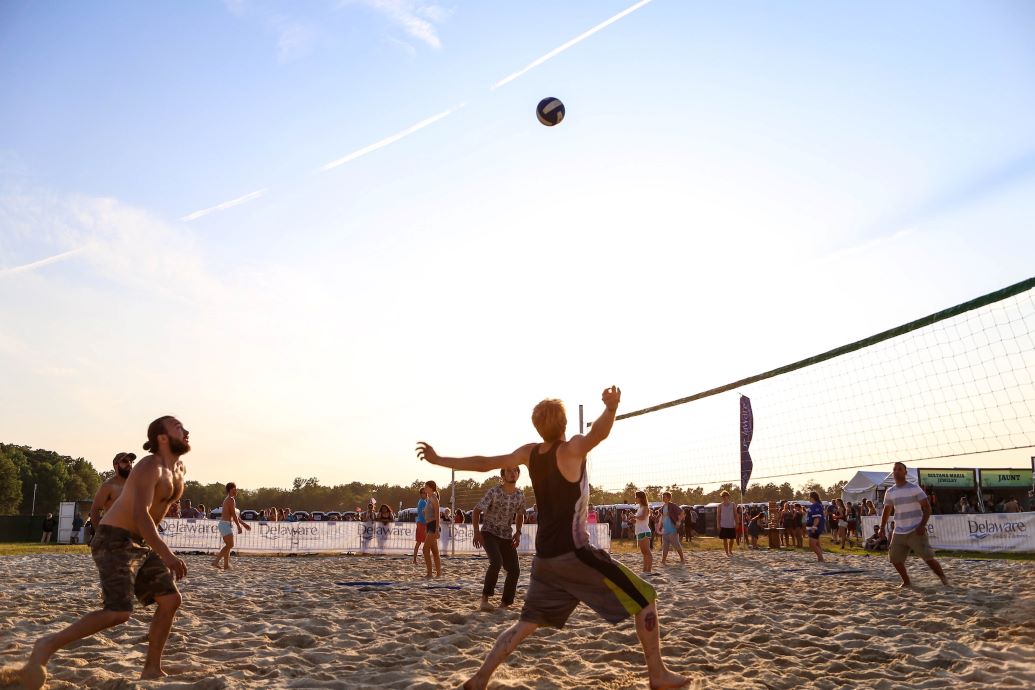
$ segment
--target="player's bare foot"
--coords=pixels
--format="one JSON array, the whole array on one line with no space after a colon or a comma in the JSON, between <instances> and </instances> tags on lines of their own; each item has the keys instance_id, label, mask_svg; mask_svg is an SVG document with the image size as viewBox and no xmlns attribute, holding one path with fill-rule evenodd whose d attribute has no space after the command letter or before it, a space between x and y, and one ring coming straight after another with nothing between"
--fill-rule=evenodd
<instances>
[{"instance_id":1,"label":"player's bare foot","mask_svg":"<svg viewBox=\"0 0 1035 690\"><path fill-rule=\"evenodd\" d=\"M150 680L168 676L169 674L165 672L162 668L144 668L140 676L141 680Z\"/></svg>"},{"instance_id":2,"label":"player's bare foot","mask_svg":"<svg viewBox=\"0 0 1035 690\"><path fill-rule=\"evenodd\" d=\"M476 675L465 682L462 686L463 690L484 690L487 686L487 681L481 679Z\"/></svg>"},{"instance_id":3,"label":"player's bare foot","mask_svg":"<svg viewBox=\"0 0 1035 690\"><path fill-rule=\"evenodd\" d=\"M664 673L657 678L650 678L650 686L651 690L657 690L686 687L690 682L690 679L670 671L666 669Z\"/></svg>"},{"instance_id":4,"label":"player's bare foot","mask_svg":"<svg viewBox=\"0 0 1035 690\"><path fill-rule=\"evenodd\" d=\"M46 636L39 639L34 645L31 655L20 672L19 677L21 683L30 690L37 690L45 685L47 678L46 664L54 652L50 636Z\"/></svg>"},{"instance_id":5,"label":"player's bare foot","mask_svg":"<svg viewBox=\"0 0 1035 690\"><path fill-rule=\"evenodd\" d=\"M489 603L487 599L482 599L479 606L479 610L485 612L491 612L496 609Z\"/></svg>"},{"instance_id":6,"label":"player's bare foot","mask_svg":"<svg viewBox=\"0 0 1035 690\"><path fill-rule=\"evenodd\" d=\"M913 587L910 581L903 581L899 586L900 589L904 589Z\"/></svg>"},{"instance_id":7,"label":"player's bare foot","mask_svg":"<svg viewBox=\"0 0 1035 690\"><path fill-rule=\"evenodd\" d=\"M29 690L37 690L45 685L47 678L47 672L44 666L29 662L19 671L19 680L22 685Z\"/></svg>"}]
</instances>

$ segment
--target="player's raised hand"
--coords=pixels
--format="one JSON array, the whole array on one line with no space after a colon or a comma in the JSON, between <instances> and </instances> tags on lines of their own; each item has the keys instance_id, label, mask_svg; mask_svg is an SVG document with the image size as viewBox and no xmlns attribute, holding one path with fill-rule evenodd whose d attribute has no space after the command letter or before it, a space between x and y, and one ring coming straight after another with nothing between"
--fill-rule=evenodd
<instances>
[{"instance_id":1,"label":"player's raised hand","mask_svg":"<svg viewBox=\"0 0 1035 690\"><path fill-rule=\"evenodd\" d=\"M432 464L439 464L439 457L431 445L426 442L420 441L417 445L416 449L417 457Z\"/></svg>"},{"instance_id":2,"label":"player's raised hand","mask_svg":"<svg viewBox=\"0 0 1035 690\"><path fill-rule=\"evenodd\" d=\"M616 386L612 386L604 389L602 396L602 400L607 408L610 410L615 410L620 402L621 394L621 390Z\"/></svg>"}]
</instances>

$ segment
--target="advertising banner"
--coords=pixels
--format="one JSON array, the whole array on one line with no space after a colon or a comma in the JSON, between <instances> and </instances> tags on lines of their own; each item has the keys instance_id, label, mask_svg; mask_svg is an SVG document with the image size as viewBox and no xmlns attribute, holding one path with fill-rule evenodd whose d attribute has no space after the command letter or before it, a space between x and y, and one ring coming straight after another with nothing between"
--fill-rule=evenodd
<instances>
[{"instance_id":1,"label":"advertising banner","mask_svg":"<svg viewBox=\"0 0 1035 690\"><path fill-rule=\"evenodd\" d=\"M312 521L308 522L244 522L253 528L235 536L235 551L241 553L343 553L366 554L412 554L416 533L416 523L389 523ZM223 546L216 520L166 518L159 525L161 537L173 551L193 551L216 552ZM446 523L440 539L440 552L444 555L482 553L482 549L473 545L473 526L469 524L452 524ZM606 524L589 524L590 542L598 548L610 550L610 526ZM525 524L518 554L533 554L537 524Z\"/></svg>"},{"instance_id":2,"label":"advertising banner","mask_svg":"<svg viewBox=\"0 0 1035 690\"><path fill-rule=\"evenodd\" d=\"M740 396L740 440L741 496L745 495L748 482L753 469L753 462L749 452L749 448L753 435L753 416L750 399L745 396Z\"/></svg>"},{"instance_id":3,"label":"advertising banner","mask_svg":"<svg viewBox=\"0 0 1035 690\"><path fill-rule=\"evenodd\" d=\"M996 513L953 515L932 515L927 526L931 546L936 549L967 551L1012 552L1035 552L1035 513ZM872 534L874 525L879 525L880 516L864 516L863 521L863 534L867 537Z\"/></svg>"},{"instance_id":4,"label":"advertising banner","mask_svg":"<svg viewBox=\"0 0 1035 690\"><path fill-rule=\"evenodd\" d=\"M994 469L980 469L980 481L982 488L1022 488L1027 490L1032 488L1032 478L1033 474L1031 469Z\"/></svg>"},{"instance_id":5,"label":"advertising banner","mask_svg":"<svg viewBox=\"0 0 1035 690\"><path fill-rule=\"evenodd\" d=\"M918 483L924 488L945 488L972 489L976 487L975 474L974 469L918 469Z\"/></svg>"}]
</instances>

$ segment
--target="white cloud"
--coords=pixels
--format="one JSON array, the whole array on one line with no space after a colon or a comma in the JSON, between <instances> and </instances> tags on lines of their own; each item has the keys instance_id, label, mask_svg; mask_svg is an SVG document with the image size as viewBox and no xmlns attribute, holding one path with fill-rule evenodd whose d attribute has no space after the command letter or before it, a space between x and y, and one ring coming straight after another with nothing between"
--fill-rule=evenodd
<instances>
[{"instance_id":1,"label":"white cloud","mask_svg":"<svg viewBox=\"0 0 1035 690\"><path fill-rule=\"evenodd\" d=\"M193 235L181 229L172 227L143 210L128 206L114 199L79 195L62 196L43 191L23 190L18 193L0 196L0 215L16 233L17 244L52 253L48 258L7 269L6 273L20 273L76 256L92 272L112 282L151 293L175 294L181 297L200 298L213 292L215 282L205 273ZM72 250L59 251L67 247L76 247Z\"/></svg>"},{"instance_id":2,"label":"white cloud","mask_svg":"<svg viewBox=\"0 0 1035 690\"><path fill-rule=\"evenodd\" d=\"M421 2L420 0L362 0L362 3L380 13L410 36L437 50L441 48L441 42L435 25L445 20L451 12L436 3Z\"/></svg>"},{"instance_id":3,"label":"white cloud","mask_svg":"<svg viewBox=\"0 0 1035 690\"><path fill-rule=\"evenodd\" d=\"M226 7L228 11L236 16L243 16L247 10L246 1L244 0L223 0L223 3Z\"/></svg>"},{"instance_id":4,"label":"white cloud","mask_svg":"<svg viewBox=\"0 0 1035 690\"><path fill-rule=\"evenodd\" d=\"M389 42L399 47L411 57L416 57L417 51L414 46L407 42L393 37L386 37Z\"/></svg>"},{"instance_id":5,"label":"white cloud","mask_svg":"<svg viewBox=\"0 0 1035 690\"><path fill-rule=\"evenodd\" d=\"M244 0L223 0L223 4L232 15L242 19L253 17L265 24L265 28L276 36L276 54L278 62L285 63L298 59L310 53L318 37L318 32L315 26L272 11L255 3Z\"/></svg>"},{"instance_id":6,"label":"white cloud","mask_svg":"<svg viewBox=\"0 0 1035 690\"><path fill-rule=\"evenodd\" d=\"M314 28L306 24L277 17L270 18L270 24L278 34L277 45L277 56L279 62L284 63L303 57L310 53L317 37L317 33Z\"/></svg>"}]
</instances>

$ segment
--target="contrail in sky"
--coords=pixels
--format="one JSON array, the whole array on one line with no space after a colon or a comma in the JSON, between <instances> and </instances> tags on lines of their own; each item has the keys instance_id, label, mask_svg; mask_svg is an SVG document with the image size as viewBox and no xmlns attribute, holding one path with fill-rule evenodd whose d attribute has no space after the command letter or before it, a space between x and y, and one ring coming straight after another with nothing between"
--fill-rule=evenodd
<instances>
[{"instance_id":1,"label":"contrail in sky","mask_svg":"<svg viewBox=\"0 0 1035 690\"><path fill-rule=\"evenodd\" d=\"M319 168L319 172L325 172L372 152L396 142L448 116L465 106L462 102L461 104L421 121L404 130L328 163Z\"/></svg>"},{"instance_id":2,"label":"contrail in sky","mask_svg":"<svg viewBox=\"0 0 1035 690\"><path fill-rule=\"evenodd\" d=\"M5 268L0 268L0 275L7 275L31 270L62 261L75 255L83 251L86 247L84 246L33 262L27 264Z\"/></svg>"},{"instance_id":3,"label":"contrail in sky","mask_svg":"<svg viewBox=\"0 0 1035 690\"><path fill-rule=\"evenodd\" d=\"M651 2L651 0L642 0L568 41L532 62L527 66L492 85L491 90L497 89L516 79L594 34Z\"/></svg>"},{"instance_id":4,"label":"contrail in sky","mask_svg":"<svg viewBox=\"0 0 1035 690\"><path fill-rule=\"evenodd\" d=\"M214 212L228 209L258 198L262 196L267 190L261 189L223 203L191 213L180 218L181 221L189 222L197 219Z\"/></svg>"},{"instance_id":5,"label":"contrail in sky","mask_svg":"<svg viewBox=\"0 0 1035 690\"><path fill-rule=\"evenodd\" d=\"M424 128L449 116L467 104L462 103L456 106L425 119L393 135L357 150L345 156L327 163L319 168L319 172L326 172L390 145ZM648 4L652 0L641 0L636 3L547 53L520 70L493 84L489 90L494 90L514 80L617 21ZM268 190L262 189L212 207L193 212L182 217L181 221L190 222L216 211L222 211L261 197Z\"/></svg>"}]
</instances>

